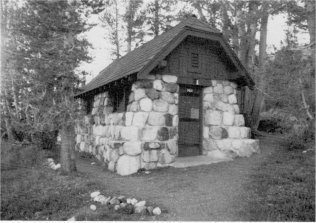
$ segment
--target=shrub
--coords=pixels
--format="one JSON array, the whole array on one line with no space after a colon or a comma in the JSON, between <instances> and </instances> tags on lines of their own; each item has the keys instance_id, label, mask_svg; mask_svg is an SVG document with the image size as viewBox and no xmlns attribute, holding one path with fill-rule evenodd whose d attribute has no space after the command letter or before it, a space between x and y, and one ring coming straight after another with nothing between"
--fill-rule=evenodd
<instances>
[{"instance_id":1,"label":"shrub","mask_svg":"<svg viewBox=\"0 0 316 223\"><path fill-rule=\"evenodd\" d=\"M294 129L288 138L288 146L289 150L303 150L307 149L310 145L310 144L314 143L315 137L315 127L313 122L309 122L307 125L303 126L303 125L298 128Z\"/></svg>"},{"instance_id":2,"label":"shrub","mask_svg":"<svg viewBox=\"0 0 316 223\"><path fill-rule=\"evenodd\" d=\"M272 108L268 111L260 114L261 118L261 119L259 123L258 130L261 131L271 133L279 133L283 134L285 133L289 133L298 120L294 115L288 112L278 108Z\"/></svg>"},{"instance_id":3,"label":"shrub","mask_svg":"<svg viewBox=\"0 0 316 223\"><path fill-rule=\"evenodd\" d=\"M282 120L274 118L268 118L270 119L266 119L260 120L258 128L259 132L260 131L271 133L278 133L276 132L282 133L283 131L280 121Z\"/></svg>"},{"instance_id":4,"label":"shrub","mask_svg":"<svg viewBox=\"0 0 316 223\"><path fill-rule=\"evenodd\" d=\"M59 131L38 131L33 134L32 135L32 142L33 142L39 146L37 147L47 150L51 150L55 149L57 140L58 132Z\"/></svg>"},{"instance_id":5,"label":"shrub","mask_svg":"<svg viewBox=\"0 0 316 223\"><path fill-rule=\"evenodd\" d=\"M21 168L27 168L35 166L39 164L43 161L44 158L51 157L56 158L58 150L50 151L40 149L39 147L34 144L29 143L27 144L23 143L19 144L15 144L11 146L10 144L3 140L1 143L1 166L2 170L14 169Z\"/></svg>"}]
</instances>

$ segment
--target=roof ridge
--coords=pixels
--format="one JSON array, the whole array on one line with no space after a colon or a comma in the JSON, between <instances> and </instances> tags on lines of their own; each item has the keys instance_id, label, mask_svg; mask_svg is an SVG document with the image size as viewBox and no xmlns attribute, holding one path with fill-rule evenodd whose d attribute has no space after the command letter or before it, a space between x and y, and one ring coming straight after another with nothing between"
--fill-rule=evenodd
<instances>
[{"instance_id":1,"label":"roof ridge","mask_svg":"<svg viewBox=\"0 0 316 223\"><path fill-rule=\"evenodd\" d=\"M117 79L127 76L133 73L136 73L143 69L151 60L157 54L171 41L182 31L189 29L195 29L209 32L215 34L222 33L216 29L212 27L207 23L200 20L198 18L188 17L166 31L159 35L144 43L138 47L127 53L123 56L117 59L112 61L109 65L100 71L98 75L91 79L84 87L82 92L77 95L83 94L97 88L102 86ZM132 70L129 68L133 68Z\"/></svg>"},{"instance_id":2,"label":"roof ridge","mask_svg":"<svg viewBox=\"0 0 316 223\"><path fill-rule=\"evenodd\" d=\"M188 20L192 20L201 24L207 28L211 29L214 33L214 31L217 32L221 32L220 30L215 27L211 26L208 22L204 21L201 20L195 17L189 17Z\"/></svg>"},{"instance_id":3,"label":"roof ridge","mask_svg":"<svg viewBox=\"0 0 316 223\"><path fill-rule=\"evenodd\" d=\"M156 39L157 38L162 37L169 33L173 30L178 27L184 22L189 19L191 18L187 18L186 20L182 21L181 21L176 25L171 28L165 32L161 33L160 35L156 36L152 39L144 43L140 46L127 53L123 56L119 58L114 60L107 66L103 69L93 78L85 85L85 87L97 79L100 75L103 72L111 66L112 64L117 63L124 58L125 58L135 52L135 51L145 47L147 45L152 41Z\"/></svg>"},{"instance_id":4,"label":"roof ridge","mask_svg":"<svg viewBox=\"0 0 316 223\"><path fill-rule=\"evenodd\" d=\"M215 27L212 26L208 23L206 21L198 20L201 24L202 23L207 26L211 29L213 29L218 32L222 32L220 30Z\"/></svg>"}]
</instances>

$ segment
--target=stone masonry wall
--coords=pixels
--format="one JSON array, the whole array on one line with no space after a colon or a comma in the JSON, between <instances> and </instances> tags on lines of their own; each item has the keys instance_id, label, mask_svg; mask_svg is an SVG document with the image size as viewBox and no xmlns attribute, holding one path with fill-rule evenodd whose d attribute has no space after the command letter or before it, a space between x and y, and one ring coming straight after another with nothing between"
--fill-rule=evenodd
<instances>
[{"instance_id":1,"label":"stone masonry wall","mask_svg":"<svg viewBox=\"0 0 316 223\"><path fill-rule=\"evenodd\" d=\"M167 166L174 162L178 152L177 139L178 141L178 108L179 88L176 76L164 75L152 75L146 80L139 80L132 85L132 92L129 97L129 102L126 112L118 113L113 113L113 109L111 101L107 92L102 93L95 96L93 106L92 113L86 116L84 120L79 120L76 126L76 146L77 150L94 154L99 160L107 163L109 170L114 171L121 175L128 175L137 172L140 168L149 169L153 169L159 167Z\"/></svg>"},{"instance_id":2,"label":"stone masonry wall","mask_svg":"<svg viewBox=\"0 0 316 223\"><path fill-rule=\"evenodd\" d=\"M250 139L250 128L244 126L245 124L244 118L242 114L240 114L239 107L237 103L236 90L237 84L227 81L213 80L211 86L203 89L203 112L204 116L203 139L203 154L221 159L223 158L227 158L231 159L237 156L245 157L249 157L252 153L259 152L259 144L258 140Z\"/></svg>"},{"instance_id":3,"label":"stone masonry wall","mask_svg":"<svg viewBox=\"0 0 316 223\"><path fill-rule=\"evenodd\" d=\"M150 75L148 79L136 81L132 87L126 112L114 113L111 100L107 91L95 96L91 114L85 116L84 120L78 120L76 127L76 147L78 151L91 153L101 161L106 163L109 170L114 171L121 175L127 175L135 173L141 168L148 169L172 165L178 153L178 112L179 90L176 76L164 75ZM218 159L231 159L237 156L248 157L259 150L258 140L249 139L250 135L250 129L246 127L243 115L239 111L236 94L236 84L226 81L213 80L211 86L203 88L203 154Z\"/></svg>"}]
</instances>

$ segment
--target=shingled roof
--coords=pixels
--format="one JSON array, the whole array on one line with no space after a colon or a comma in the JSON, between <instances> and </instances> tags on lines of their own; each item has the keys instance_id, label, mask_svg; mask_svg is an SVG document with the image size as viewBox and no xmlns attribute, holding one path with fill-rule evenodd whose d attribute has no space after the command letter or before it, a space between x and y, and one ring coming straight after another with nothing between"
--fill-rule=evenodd
<instances>
[{"instance_id":1,"label":"shingled roof","mask_svg":"<svg viewBox=\"0 0 316 223\"><path fill-rule=\"evenodd\" d=\"M109 83L140 71L153 60L153 58L157 55L171 42L185 30L188 28L218 35L222 36L220 31L216 29L209 26L208 24L201 21L194 17L189 17L168 31L156 37L150 41L128 53L124 56L114 61L108 66L104 69L84 87L83 91L75 96L78 96L103 86ZM247 71L240 62L234 52L228 47L231 51L232 55L236 58L239 65L243 68L246 73L247 78L249 78L252 85L253 83Z\"/></svg>"}]
</instances>

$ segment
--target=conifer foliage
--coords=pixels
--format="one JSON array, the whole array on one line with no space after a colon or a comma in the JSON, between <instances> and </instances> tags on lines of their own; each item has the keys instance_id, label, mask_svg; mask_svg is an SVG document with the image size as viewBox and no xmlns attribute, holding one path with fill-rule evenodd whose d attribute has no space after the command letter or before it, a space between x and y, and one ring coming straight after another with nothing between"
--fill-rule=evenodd
<instances>
[{"instance_id":1,"label":"conifer foliage","mask_svg":"<svg viewBox=\"0 0 316 223\"><path fill-rule=\"evenodd\" d=\"M30 0L17 5L11 2L4 2L2 9L5 14L5 23L2 28L4 39L2 46L4 50L2 56L4 60L2 64L2 103L4 114L8 121L8 125L14 129L14 123L22 123L28 127L27 131L32 133L30 138L38 133L42 135L46 133L52 134L56 137L54 133L58 131L61 137L61 162L63 171L67 172L75 170L74 155L73 151L74 145L74 121L79 114L78 107L73 97L80 85L83 74L79 74L74 71L81 62L90 60L87 49L89 44L84 38L80 38L80 34L89 28L84 19L83 13L88 7L81 2L73 1L40 1Z\"/></svg>"}]
</instances>

